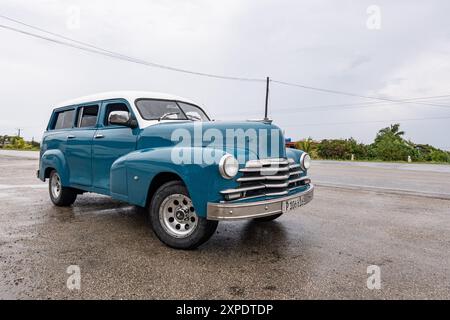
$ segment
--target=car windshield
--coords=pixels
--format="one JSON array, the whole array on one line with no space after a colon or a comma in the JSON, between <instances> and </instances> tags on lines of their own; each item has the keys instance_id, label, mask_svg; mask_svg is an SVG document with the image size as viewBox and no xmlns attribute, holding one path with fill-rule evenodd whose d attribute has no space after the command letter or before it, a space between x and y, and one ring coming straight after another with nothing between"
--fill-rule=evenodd
<instances>
[{"instance_id":1,"label":"car windshield","mask_svg":"<svg viewBox=\"0 0 450 320\"><path fill-rule=\"evenodd\" d=\"M204 121L209 121L208 117L201 108L191 104L180 102L165 100L141 99L136 102L137 109L144 120L181 120Z\"/></svg>"}]
</instances>

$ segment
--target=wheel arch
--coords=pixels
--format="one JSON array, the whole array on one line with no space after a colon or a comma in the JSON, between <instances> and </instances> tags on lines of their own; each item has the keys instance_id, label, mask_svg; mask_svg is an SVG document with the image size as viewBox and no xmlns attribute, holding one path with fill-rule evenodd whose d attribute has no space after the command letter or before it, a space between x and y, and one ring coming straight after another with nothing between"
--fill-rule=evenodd
<instances>
[{"instance_id":1,"label":"wheel arch","mask_svg":"<svg viewBox=\"0 0 450 320\"><path fill-rule=\"evenodd\" d=\"M55 168L51 167L47 167L46 169L45 167L44 175L44 179L46 179L50 178L50 174L53 170L57 170Z\"/></svg>"},{"instance_id":2,"label":"wheel arch","mask_svg":"<svg viewBox=\"0 0 450 320\"><path fill-rule=\"evenodd\" d=\"M56 170L60 175L62 184L67 187L70 183L69 181L70 177L69 173L69 169L67 165L66 159L64 155L60 150L56 149L51 149L44 152L41 158L40 165L40 176L39 178L43 181L49 177L52 170Z\"/></svg>"},{"instance_id":3,"label":"wheel arch","mask_svg":"<svg viewBox=\"0 0 450 320\"><path fill-rule=\"evenodd\" d=\"M181 177L177 174L173 172L169 172L167 171L165 172L161 172L154 176L150 183L147 193L146 199L146 203L145 201L147 207L149 206L152 198L155 193L159 187L168 182L175 181L179 181L186 185Z\"/></svg>"}]
</instances>

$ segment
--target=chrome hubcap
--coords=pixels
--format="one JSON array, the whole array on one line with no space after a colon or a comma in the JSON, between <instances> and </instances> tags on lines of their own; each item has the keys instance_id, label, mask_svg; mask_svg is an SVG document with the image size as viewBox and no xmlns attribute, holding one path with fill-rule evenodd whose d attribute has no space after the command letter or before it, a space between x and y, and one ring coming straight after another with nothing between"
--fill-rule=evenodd
<instances>
[{"instance_id":1,"label":"chrome hubcap","mask_svg":"<svg viewBox=\"0 0 450 320\"><path fill-rule=\"evenodd\" d=\"M197 226L198 222L198 218L190 198L182 194L174 194L165 198L162 203L159 210L159 218L161 224L167 233L176 238L183 238L188 236L193 233Z\"/></svg>"},{"instance_id":2,"label":"chrome hubcap","mask_svg":"<svg viewBox=\"0 0 450 320\"><path fill-rule=\"evenodd\" d=\"M61 181L59 176L56 172L52 177L51 182L51 189L52 195L55 199L59 198L61 192L62 184L61 186Z\"/></svg>"}]
</instances>

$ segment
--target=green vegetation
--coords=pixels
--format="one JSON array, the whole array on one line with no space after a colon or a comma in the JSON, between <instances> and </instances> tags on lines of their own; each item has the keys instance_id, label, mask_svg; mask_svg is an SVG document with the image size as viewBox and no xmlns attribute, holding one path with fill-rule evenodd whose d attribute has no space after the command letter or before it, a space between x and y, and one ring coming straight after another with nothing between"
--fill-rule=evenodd
<instances>
[{"instance_id":1,"label":"green vegetation","mask_svg":"<svg viewBox=\"0 0 450 320\"><path fill-rule=\"evenodd\" d=\"M29 142L24 140L24 138L16 136L8 136L4 135L6 136L0 136L0 148L2 149L15 150L39 150L40 146L41 145L37 142L33 141Z\"/></svg>"},{"instance_id":2,"label":"green vegetation","mask_svg":"<svg viewBox=\"0 0 450 320\"><path fill-rule=\"evenodd\" d=\"M405 133L400 130L400 124L395 124L382 129L378 132L373 143L368 145L357 142L354 138L346 139L325 139L319 142L313 141L310 137L296 143L296 147L306 151L310 154L312 158L321 159L348 160L352 160L352 154L355 160L377 161L407 161L409 156L414 162L429 162L450 163L450 152L441 150L429 145L416 144L403 138Z\"/></svg>"}]
</instances>

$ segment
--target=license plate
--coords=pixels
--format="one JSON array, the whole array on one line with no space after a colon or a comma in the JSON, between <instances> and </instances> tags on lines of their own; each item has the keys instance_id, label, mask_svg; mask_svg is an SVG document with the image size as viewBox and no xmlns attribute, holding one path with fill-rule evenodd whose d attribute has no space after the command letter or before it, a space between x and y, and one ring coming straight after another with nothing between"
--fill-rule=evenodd
<instances>
[{"instance_id":1,"label":"license plate","mask_svg":"<svg viewBox=\"0 0 450 320\"><path fill-rule=\"evenodd\" d=\"M282 206L282 212L284 213L292 211L297 209L305 204L305 200L304 196L299 196L301 197L294 198L289 200L283 201Z\"/></svg>"}]
</instances>

